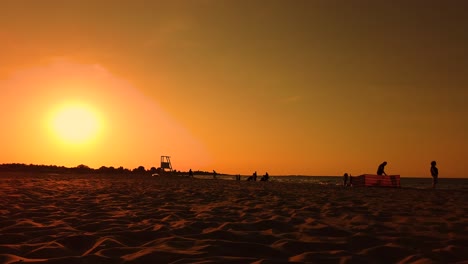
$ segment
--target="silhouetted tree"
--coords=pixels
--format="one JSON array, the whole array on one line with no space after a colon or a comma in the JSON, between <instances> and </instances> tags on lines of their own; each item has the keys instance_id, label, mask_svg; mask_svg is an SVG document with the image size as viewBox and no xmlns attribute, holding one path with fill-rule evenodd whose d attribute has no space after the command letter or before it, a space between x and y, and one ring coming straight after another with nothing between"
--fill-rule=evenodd
<instances>
[{"instance_id":1,"label":"silhouetted tree","mask_svg":"<svg viewBox=\"0 0 468 264\"><path fill-rule=\"evenodd\" d=\"M133 172L138 173L145 173L146 171L144 167L145 166L139 166L139 167L134 169Z\"/></svg>"},{"instance_id":2,"label":"silhouetted tree","mask_svg":"<svg viewBox=\"0 0 468 264\"><path fill-rule=\"evenodd\" d=\"M81 173L87 173L92 172L92 169L89 167L83 164L79 164L81 165L78 165L75 169L76 172Z\"/></svg>"},{"instance_id":3,"label":"silhouetted tree","mask_svg":"<svg viewBox=\"0 0 468 264\"><path fill-rule=\"evenodd\" d=\"M115 170L117 171L115 172L123 174L125 171L125 169L121 166Z\"/></svg>"},{"instance_id":4,"label":"silhouetted tree","mask_svg":"<svg viewBox=\"0 0 468 264\"><path fill-rule=\"evenodd\" d=\"M97 171L97 172L102 173L107 173L108 172L108 168L105 166L101 166Z\"/></svg>"}]
</instances>

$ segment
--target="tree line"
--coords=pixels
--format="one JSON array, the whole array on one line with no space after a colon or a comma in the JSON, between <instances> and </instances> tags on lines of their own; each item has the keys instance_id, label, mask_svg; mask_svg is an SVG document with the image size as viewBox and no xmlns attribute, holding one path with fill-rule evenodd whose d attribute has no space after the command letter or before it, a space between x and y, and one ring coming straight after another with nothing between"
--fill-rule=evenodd
<instances>
[{"instance_id":1,"label":"tree line","mask_svg":"<svg viewBox=\"0 0 468 264\"><path fill-rule=\"evenodd\" d=\"M10 163L6 164L0 164L0 172L18 172L41 173L45 173L68 174L74 173L81 174L91 174L89 173L98 174L150 174L159 174L163 173L163 169L154 167L147 169L143 166L138 166L137 168L131 169L125 168L121 166L116 168L112 166L102 166L97 169L95 169L83 164L81 164L75 167L69 167L53 165L21 164L23 163ZM194 171L194 174L201 175L207 175L211 174L210 172L202 171ZM171 173L180 174L188 174L188 172L174 171Z\"/></svg>"}]
</instances>

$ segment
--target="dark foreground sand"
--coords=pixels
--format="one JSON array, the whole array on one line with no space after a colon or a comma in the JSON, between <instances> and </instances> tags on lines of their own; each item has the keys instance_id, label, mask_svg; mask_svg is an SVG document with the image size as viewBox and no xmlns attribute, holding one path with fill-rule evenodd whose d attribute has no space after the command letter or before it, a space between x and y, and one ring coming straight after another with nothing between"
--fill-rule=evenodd
<instances>
[{"instance_id":1,"label":"dark foreground sand","mask_svg":"<svg viewBox=\"0 0 468 264\"><path fill-rule=\"evenodd\" d=\"M468 263L468 196L466 191L369 188L347 188L306 184L191 179L187 178L118 176L81 176L13 175L1 174L0 179L0 263L29 262L64 263L281 263L292 262L315 263Z\"/></svg>"}]
</instances>

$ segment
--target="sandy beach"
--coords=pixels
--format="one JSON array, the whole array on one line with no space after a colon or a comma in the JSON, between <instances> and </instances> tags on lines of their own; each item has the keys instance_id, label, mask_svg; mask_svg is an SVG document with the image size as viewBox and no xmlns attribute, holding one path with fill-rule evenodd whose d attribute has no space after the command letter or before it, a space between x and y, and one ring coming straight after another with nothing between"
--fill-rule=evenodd
<instances>
[{"instance_id":1,"label":"sandy beach","mask_svg":"<svg viewBox=\"0 0 468 264\"><path fill-rule=\"evenodd\" d=\"M37 175L2 173L0 179L0 263L29 262L58 263L285 263L289 262L310 263L468 263L468 195L467 191L399 188L344 188L340 186L270 182L254 182L188 178L184 177L163 177L103 175Z\"/></svg>"}]
</instances>

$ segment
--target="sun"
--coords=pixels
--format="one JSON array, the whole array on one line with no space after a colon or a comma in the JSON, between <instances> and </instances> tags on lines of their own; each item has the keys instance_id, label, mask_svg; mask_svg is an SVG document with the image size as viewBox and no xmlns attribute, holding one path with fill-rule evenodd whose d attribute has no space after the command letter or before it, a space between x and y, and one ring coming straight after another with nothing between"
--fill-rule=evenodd
<instances>
[{"instance_id":1,"label":"sun","mask_svg":"<svg viewBox=\"0 0 468 264\"><path fill-rule=\"evenodd\" d=\"M97 112L87 105L75 103L73 104L67 104L59 108L52 117L51 126L53 132L63 143L78 145L88 143L96 137L100 129L100 121Z\"/></svg>"}]
</instances>

